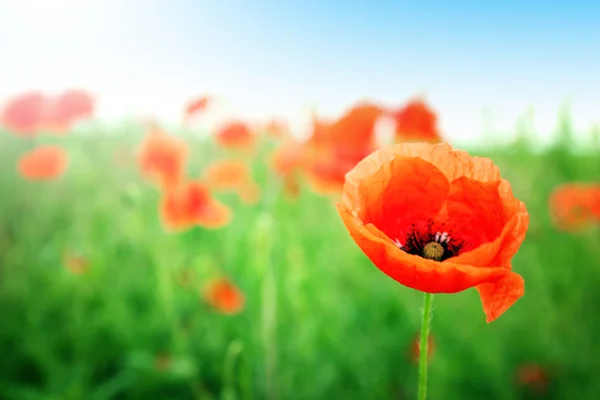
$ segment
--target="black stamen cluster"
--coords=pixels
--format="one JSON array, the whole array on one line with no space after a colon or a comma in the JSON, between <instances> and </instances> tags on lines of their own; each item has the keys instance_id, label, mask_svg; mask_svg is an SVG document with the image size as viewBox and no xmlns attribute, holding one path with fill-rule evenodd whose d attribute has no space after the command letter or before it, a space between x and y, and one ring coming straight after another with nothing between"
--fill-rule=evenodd
<instances>
[{"instance_id":1,"label":"black stamen cluster","mask_svg":"<svg viewBox=\"0 0 600 400\"><path fill-rule=\"evenodd\" d=\"M460 240L449 231L442 228L438 225L436 225L433 220L429 220L425 226L422 224L412 224L410 229L404 240L400 240L403 245L402 249L409 254L416 255L423 257L423 251L425 246L431 242L435 242L436 232L448 232L450 239L450 243L441 242L437 242L443 247L444 251L441 261L458 255L464 244L464 242Z\"/></svg>"}]
</instances>

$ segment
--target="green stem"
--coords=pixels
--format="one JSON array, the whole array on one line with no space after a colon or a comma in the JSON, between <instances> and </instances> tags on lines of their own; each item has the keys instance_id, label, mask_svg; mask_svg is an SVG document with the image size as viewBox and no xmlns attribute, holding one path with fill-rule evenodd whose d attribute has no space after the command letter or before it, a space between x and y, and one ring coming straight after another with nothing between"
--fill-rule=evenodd
<instances>
[{"instance_id":1,"label":"green stem","mask_svg":"<svg viewBox=\"0 0 600 400\"><path fill-rule=\"evenodd\" d=\"M262 331L265 361L265 374L266 396L267 400L273 400L277 398L275 386L276 358L277 345L276 340L277 312L277 297L274 266L271 261L272 240L270 233L273 228L272 218L270 214L265 213L259 215L256 230L256 239L255 252L257 259L257 266L262 269L263 280L262 287Z\"/></svg>"},{"instance_id":2,"label":"green stem","mask_svg":"<svg viewBox=\"0 0 600 400\"><path fill-rule=\"evenodd\" d=\"M432 315L432 303L433 295L430 293L425 293L424 300L423 315L420 339L419 372L418 400L425 400L427 395L427 376L429 348L429 337L430 323Z\"/></svg>"}]
</instances>

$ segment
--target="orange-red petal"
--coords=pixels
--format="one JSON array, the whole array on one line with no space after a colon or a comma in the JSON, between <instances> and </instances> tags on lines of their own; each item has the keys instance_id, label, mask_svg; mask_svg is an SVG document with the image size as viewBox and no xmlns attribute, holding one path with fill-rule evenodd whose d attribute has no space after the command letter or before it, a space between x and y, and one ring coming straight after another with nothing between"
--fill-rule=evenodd
<instances>
[{"instance_id":1,"label":"orange-red petal","mask_svg":"<svg viewBox=\"0 0 600 400\"><path fill-rule=\"evenodd\" d=\"M365 225L357 218L351 215L342 205L338 205L338 210L346 227L357 244L369 259L384 273L405 286L428 293L454 293L462 291L492 279L499 278L507 273L505 269L494 267L479 267L468 265L452 263L450 259L440 263L407 253L396 246L389 237L379 230L372 224Z\"/></svg>"},{"instance_id":2,"label":"orange-red petal","mask_svg":"<svg viewBox=\"0 0 600 400\"><path fill-rule=\"evenodd\" d=\"M20 175L29 180L50 180L58 178L66 171L68 163L68 157L66 152L61 147L52 145L44 145L36 148L22 155L17 164L17 169Z\"/></svg>"},{"instance_id":3,"label":"orange-red petal","mask_svg":"<svg viewBox=\"0 0 600 400\"><path fill-rule=\"evenodd\" d=\"M200 225L206 228L219 228L228 224L231 219L231 212L229 208L213 197L208 188L199 182L183 183L170 189L164 193L160 208L161 215L164 225L170 230L176 231L190 228L195 225Z\"/></svg>"},{"instance_id":4,"label":"orange-red petal","mask_svg":"<svg viewBox=\"0 0 600 400\"><path fill-rule=\"evenodd\" d=\"M521 276L513 272L509 272L497 280L484 283L477 286L476 288L479 293L486 316L486 322L490 323L496 319L512 306L518 299L524 295L524 281Z\"/></svg>"},{"instance_id":5,"label":"orange-red petal","mask_svg":"<svg viewBox=\"0 0 600 400\"><path fill-rule=\"evenodd\" d=\"M430 218L435 218L445 202L449 187L448 181L442 172L432 164L418 158L397 157L377 167L378 164L364 164L365 168L356 168L346 175L346 185L345 196L342 200L348 208L355 209L359 212L364 223L372 223L394 240L399 233L414 222Z\"/></svg>"}]
</instances>

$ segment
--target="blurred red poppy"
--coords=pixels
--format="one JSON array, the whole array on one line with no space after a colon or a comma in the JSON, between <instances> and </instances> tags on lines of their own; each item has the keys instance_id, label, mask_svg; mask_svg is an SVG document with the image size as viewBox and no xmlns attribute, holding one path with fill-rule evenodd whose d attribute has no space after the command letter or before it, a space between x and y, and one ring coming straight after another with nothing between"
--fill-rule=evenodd
<instances>
[{"instance_id":1,"label":"blurred red poppy","mask_svg":"<svg viewBox=\"0 0 600 400\"><path fill-rule=\"evenodd\" d=\"M245 303L245 298L243 294L230 280L223 278L219 278L208 283L204 289L204 298L206 302L221 313L232 315L241 312Z\"/></svg>"},{"instance_id":2,"label":"blurred red poppy","mask_svg":"<svg viewBox=\"0 0 600 400\"><path fill-rule=\"evenodd\" d=\"M222 159L224 160L216 160L210 163L204 170L204 176L207 184L212 188L218 190L235 190L246 183L251 180L250 172L248 166L244 163L238 160Z\"/></svg>"},{"instance_id":3,"label":"blurred red poppy","mask_svg":"<svg viewBox=\"0 0 600 400\"><path fill-rule=\"evenodd\" d=\"M207 228L220 228L225 226L231 222L231 212L229 208L213 197L207 186L199 182L186 182L181 183L174 187L169 187L163 195L160 210L163 223L168 230L175 231L185 230L197 225Z\"/></svg>"},{"instance_id":4,"label":"blurred red poppy","mask_svg":"<svg viewBox=\"0 0 600 400\"><path fill-rule=\"evenodd\" d=\"M48 102L48 107L46 111L44 122L44 128L56 133L64 133L72 129L73 125L79 121L91 117L94 111L94 98L87 92L79 90L71 90L65 92Z\"/></svg>"},{"instance_id":5,"label":"blurred red poppy","mask_svg":"<svg viewBox=\"0 0 600 400\"><path fill-rule=\"evenodd\" d=\"M270 165L274 172L281 176L286 176L299 171L306 166L307 151L305 143L295 140L288 140L288 141L281 143L273 152L270 159Z\"/></svg>"},{"instance_id":6,"label":"blurred red poppy","mask_svg":"<svg viewBox=\"0 0 600 400\"><path fill-rule=\"evenodd\" d=\"M269 161L269 165L275 173L283 179L283 190L290 199L296 199L300 192L300 186L299 175L303 172L306 167L309 153L307 144L293 139L288 139L277 147L272 154Z\"/></svg>"},{"instance_id":7,"label":"blurred red poppy","mask_svg":"<svg viewBox=\"0 0 600 400\"><path fill-rule=\"evenodd\" d=\"M204 96L191 100L186 106L185 111L186 119L206 111L213 99L209 96Z\"/></svg>"},{"instance_id":8,"label":"blurred red poppy","mask_svg":"<svg viewBox=\"0 0 600 400\"><path fill-rule=\"evenodd\" d=\"M526 364L521 366L517 369L516 376L517 383L523 386L528 387L539 393L544 393L547 389L549 382L549 377L547 372L540 365L534 364Z\"/></svg>"},{"instance_id":9,"label":"blurred red poppy","mask_svg":"<svg viewBox=\"0 0 600 400\"><path fill-rule=\"evenodd\" d=\"M281 138L289 136L289 128L285 122L285 121L277 119L271 119L266 125L264 129L267 135L274 138Z\"/></svg>"},{"instance_id":10,"label":"blurred red poppy","mask_svg":"<svg viewBox=\"0 0 600 400\"><path fill-rule=\"evenodd\" d=\"M575 231L600 222L600 184L594 183L566 183L555 188L549 198L549 206L550 214L557 228L567 231Z\"/></svg>"},{"instance_id":11,"label":"blurred red poppy","mask_svg":"<svg viewBox=\"0 0 600 400\"><path fill-rule=\"evenodd\" d=\"M162 189L167 190L175 186L182 180L184 173L184 168L187 158L188 153L187 144L181 140L167 134L157 128L153 128L142 143L138 155L138 161L143 175L159 185Z\"/></svg>"},{"instance_id":12,"label":"blurred red poppy","mask_svg":"<svg viewBox=\"0 0 600 400\"><path fill-rule=\"evenodd\" d=\"M441 137L437 127L437 116L425 102L421 99L414 99L405 106L397 111L391 114L396 123L396 141L401 142L412 141L436 143L441 142Z\"/></svg>"},{"instance_id":13,"label":"blurred red poppy","mask_svg":"<svg viewBox=\"0 0 600 400\"><path fill-rule=\"evenodd\" d=\"M255 138L246 124L238 121L232 121L223 126L216 134L216 141L222 148L233 150L247 150L253 147Z\"/></svg>"},{"instance_id":14,"label":"blurred red poppy","mask_svg":"<svg viewBox=\"0 0 600 400\"><path fill-rule=\"evenodd\" d=\"M344 182L345 174L361 160L373 151L376 146L374 128L377 121L386 111L378 105L363 103L352 108L335 123L325 123L318 121L314 121L314 127L312 135L307 142L307 146L305 154L306 165L309 181L313 183L313 187L319 192L328 193L340 193Z\"/></svg>"},{"instance_id":15,"label":"blurred red poppy","mask_svg":"<svg viewBox=\"0 0 600 400\"><path fill-rule=\"evenodd\" d=\"M209 185L211 189L225 191L231 191L237 193L242 201L249 204L256 203L260 197L260 188L253 180L247 164L237 160L217 160L208 165L204 172L205 181Z\"/></svg>"},{"instance_id":16,"label":"blurred red poppy","mask_svg":"<svg viewBox=\"0 0 600 400\"><path fill-rule=\"evenodd\" d=\"M31 180L50 180L55 179L63 175L67 168L68 162L67 153L61 147L52 145L40 146L22 155L18 162L17 169L20 175L25 178Z\"/></svg>"},{"instance_id":17,"label":"blurred red poppy","mask_svg":"<svg viewBox=\"0 0 600 400\"><path fill-rule=\"evenodd\" d=\"M40 92L28 92L10 99L4 106L0 115L0 123L8 130L17 135L30 138L35 136L43 127L44 121L46 114L47 104L48 100L46 96Z\"/></svg>"}]
</instances>

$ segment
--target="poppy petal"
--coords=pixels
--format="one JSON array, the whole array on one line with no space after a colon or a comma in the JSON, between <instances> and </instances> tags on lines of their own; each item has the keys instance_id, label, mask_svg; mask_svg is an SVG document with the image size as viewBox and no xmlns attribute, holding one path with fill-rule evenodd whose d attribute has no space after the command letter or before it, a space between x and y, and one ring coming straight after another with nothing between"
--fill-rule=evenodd
<instances>
[{"instance_id":1,"label":"poppy petal","mask_svg":"<svg viewBox=\"0 0 600 400\"><path fill-rule=\"evenodd\" d=\"M500 179L500 174L498 168L494 166L492 161L481 157L472 157L465 151L455 149L447 143L442 143L435 145L424 143L403 143L392 146L392 151L396 156L409 157L411 158L418 157L432 164L445 174L449 181L452 181L463 176L485 182L492 181Z\"/></svg>"},{"instance_id":2,"label":"poppy petal","mask_svg":"<svg viewBox=\"0 0 600 400\"><path fill-rule=\"evenodd\" d=\"M529 215L526 209L525 204L521 202L518 212L507 222L498 238L491 242L482 245L470 251L461 254L448 260L453 263L478 266L500 266L507 265L508 261L516 254L525 237L529 223Z\"/></svg>"},{"instance_id":3,"label":"poppy petal","mask_svg":"<svg viewBox=\"0 0 600 400\"><path fill-rule=\"evenodd\" d=\"M409 225L416 222L435 218L445 202L449 187L448 181L442 172L432 164L418 158L396 157L392 151L383 149L372 154L361 162L351 171L346 176L346 182L344 194L342 200L347 209L358 212L365 224L372 223L392 238Z\"/></svg>"},{"instance_id":4,"label":"poppy petal","mask_svg":"<svg viewBox=\"0 0 600 400\"><path fill-rule=\"evenodd\" d=\"M524 281L521 276L513 272L509 272L501 278L495 281L488 282L478 285L476 288L480 295L484 311L486 315L486 322L489 323L493 321L503 314L509 308L524 294Z\"/></svg>"},{"instance_id":5,"label":"poppy petal","mask_svg":"<svg viewBox=\"0 0 600 400\"><path fill-rule=\"evenodd\" d=\"M493 241L499 236L507 222L507 217L504 211L503 202L498 191L500 181L481 182L464 176L455 180L450 184L450 188L446 202L446 206L448 217L452 224L457 226L461 236L468 247L473 248L477 247L482 243Z\"/></svg>"},{"instance_id":6,"label":"poppy petal","mask_svg":"<svg viewBox=\"0 0 600 400\"><path fill-rule=\"evenodd\" d=\"M196 222L197 224L209 229L215 229L223 227L229 224L232 219L232 214L230 208L216 199L212 199L202 210L201 214L196 216Z\"/></svg>"},{"instance_id":7,"label":"poppy petal","mask_svg":"<svg viewBox=\"0 0 600 400\"><path fill-rule=\"evenodd\" d=\"M505 269L490 267L479 267L448 262L441 263L408 254L396 246L392 240L372 224L365 225L357 218L352 215L342 205L338 205L338 210L346 227L357 244L369 259L384 273L405 286L428 293L454 293L462 291L490 280L498 278L507 273Z\"/></svg>"}]
</instances>

